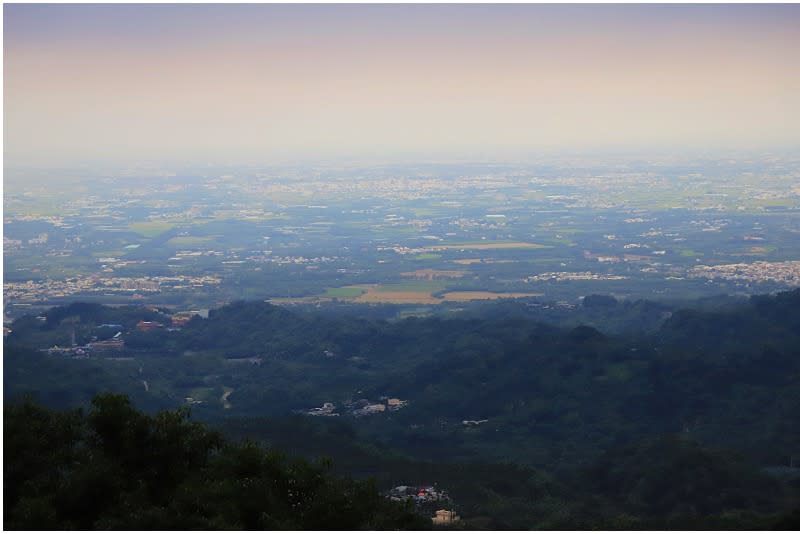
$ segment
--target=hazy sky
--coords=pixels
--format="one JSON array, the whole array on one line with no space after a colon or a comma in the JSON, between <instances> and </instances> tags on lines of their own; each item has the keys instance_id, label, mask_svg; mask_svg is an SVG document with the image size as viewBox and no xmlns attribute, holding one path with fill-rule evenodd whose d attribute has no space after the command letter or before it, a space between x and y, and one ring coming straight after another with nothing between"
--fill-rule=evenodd
<instances>
[{"instance_id":1,"label":"hazy sky","mask_svg":"<svg viewBox=\"0 0 800 534\"><path fill-rule=\"evenodd\" d=\"M99 160L129 162L145 159L268 163L274 159L408 155L492 155L548 149L576 150L663 147L721 147L766 149L800 145L800 5L646 5L642 6L494 5L8 5L4 7L4 125L6 165L56 165Z\"/></svg>"}]
</instances>

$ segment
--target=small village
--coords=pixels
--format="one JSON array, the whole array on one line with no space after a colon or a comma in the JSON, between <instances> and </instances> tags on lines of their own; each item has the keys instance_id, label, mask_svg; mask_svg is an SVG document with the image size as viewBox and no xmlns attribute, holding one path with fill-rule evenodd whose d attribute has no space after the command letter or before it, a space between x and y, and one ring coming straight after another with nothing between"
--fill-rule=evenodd
<instances>
[{"instance_id":1,"label":"small village","mask_svg":"<svg viewBox=\"0 0 800 534\"><path fill-rule=\"evenodd\" d=\"M373 402L368 399L360 399L355 401L349 400L343 403L343 414L355 417L359 417L378 414L381 413L397 411L406 406L408 401L397 398L391 398L384 396L379 398L379 402ZM320 417L336 417L342 415L338 412L335 404L331 402L326 402L320 407L311 408L301 412L306 415Z\"/></svg>"},{"instance_id":2,"label":"small village","mask_svg":"<svg viewBox=\"0 0 800 534\"><path fill-rule=\"evenodd\" d=\"M413 502L418 512L430 518L434 526L450 526L460 521L460 517L455 510L455 506L446 490L440 490L436 486L426 485L411 486L407 485L401 485L393 488L385 495L387 499L398 502L407 501Z\"/></svg>"},{"instance_id":3,"label":"small village","mask_svg":"<svg viewBox=\"0 0 800 534\"><path fill-rule=\"evenodd\" d=\"M92 340L82 345L77 344L75 330L72 331L70 344L66 346L55 345L46 349L40 349L52 355L57 354L79 358L87 358L94 353L105 353L122 351L125 347L125 343L122 337L125 328L123 324L104 323L97 327L102 330L117 331L110 338L100 339L96 336L92 336ZM170 318L169 324L156 321L149 321L141 320L137 322L135 329L141 332L145 332L158 329L178 330L195 316L207 316L207 312L195 311L176 312ZM36 316L37 320L45 322L46 316ZM11 329L4 329L4 336L11 332Z\"/></svg>"}]
</instances>

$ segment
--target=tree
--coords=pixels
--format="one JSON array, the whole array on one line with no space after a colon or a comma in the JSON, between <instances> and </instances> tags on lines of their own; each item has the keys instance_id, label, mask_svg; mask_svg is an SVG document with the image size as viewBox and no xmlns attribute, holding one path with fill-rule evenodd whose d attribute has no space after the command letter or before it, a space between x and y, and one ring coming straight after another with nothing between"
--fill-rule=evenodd
<instances>
[{"instance_id":1,"label":"tree","mask_svg":"<svg viewBox=\"0 0 800 534\"><path fill-rule=\"evenodd\" d=\"M372 481L356 481L333 476L329 465L287 458L277 450L264 449L250 442L230 443L200 423L190 422L188 410L164 411L152 416L136 411L126 396L107 394L95 396L87 417L80 411L56 413L27 401L4 407L4 432L6 436L4 482L4 527L12 529L229 529L422 529L430 523L407 506L391 503L379 495Z\"/></svg>"}]
</instances>

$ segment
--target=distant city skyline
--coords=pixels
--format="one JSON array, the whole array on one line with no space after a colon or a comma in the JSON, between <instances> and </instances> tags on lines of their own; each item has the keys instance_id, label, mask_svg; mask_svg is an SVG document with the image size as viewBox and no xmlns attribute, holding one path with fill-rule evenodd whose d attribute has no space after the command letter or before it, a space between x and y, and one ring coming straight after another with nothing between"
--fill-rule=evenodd
<instances>
[{"instance_id":1,"label":"distant city skyline","mask_svg":"<svg viewBox=\"0 0 800 534\"><path fill-rule=\"evenodd\" d=\"M4 157L6 166L52 166L94 161L126 163L141 160L222 161L248 163L340 157L498 157L556 150L743 149L800 148L800 5L223 5L201 4L80 5L6 4L4 8Z\"/></svg>"}]
</instances>

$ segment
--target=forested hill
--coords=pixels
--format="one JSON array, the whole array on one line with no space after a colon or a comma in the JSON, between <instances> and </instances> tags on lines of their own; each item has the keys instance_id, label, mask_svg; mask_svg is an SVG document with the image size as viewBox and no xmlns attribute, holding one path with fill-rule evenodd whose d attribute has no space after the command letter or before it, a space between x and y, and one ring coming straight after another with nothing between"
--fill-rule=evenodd
<instances>
[{"instance_id":1,"label":"forested hill","mask_svg":"<svg viewBox=\"0 0 800 534\"><path fill-rule=\"evenodd\" d=\"M565 321L568 327L539 323L519 313L452 318L432 317L391 321L291 311L262 302L236 302L171 328L170 311L77 304L53 309L39 317L25 317L13 323L4 350L5 399L29 392L51 407L85 406L96 392L126 392L137 406L150 410L188 405L196 416L233 432L246 427L277 443L285 438L248 425L249 418L283 419L283 429L296 414L336 415L348 440L395 452L408 460L421 459L447 464L476 465L481 462L507 462L542 470L564 481L593 465L626 464L625 472L638 470L619 451L664 451L664 446L645 445L666 435L739 455L752 471L765 468L793 474L800 456L800 290L738 302L675 310L655 329L623 334ZM669 517L691 500L688 490L666 508L609 505L611 510ZM596 298L589 301L595 318L606 309L611 322L634 309ZM628 484L609 472L596 492ZM721 514L731 506L748 509L754 501L746 499L710 508ZM98 340L123 340L124 347L96 349ZM353 469L378 474L382 469L354 461ZM306 418L313 427L326 424L328 417ZM666 441L679 459L682 442ZM724 461L714 480L728 480ZM662 307L642 305L643 309L667 315ZM312 455L331 452L323 448L302 451ZM651 477L647 469L632 477ZM390 397L400 403L387 408ZM41 352L55 345L67 348ZM383 407L364 412L363 406Z\"/></svg>"},{"instance_id":2,"label":"forested hill","mask_svg":"<svg viewBox=\"0 0 800 534\"><path fill-rule=\"evenodd\" d=\"M447 441L469 456L497 437L491 456L504 460L523 447L528 462L538 466L552 460L553 444L558 442L561 456L583 456L586 441L597 451L617 441L659 432L684 432L712 445L733 445L765 463L780 463L793 454L800 435L792 414L800 413L800 289L710 311L678 310L653 334L611 335L587 326L561 328L516 317L454 319L412 318L393 322L346 317L334 318L294 312L262 302L238 302L213 311L206 320L196 316L179 330L136 328L139 321L170 323L168 312L81 304L51 309L41 318L27 317L14 322L5 350L6 399L24 391L37 392L43 401L57 407L84 403L95 393L109 389L130 394L137 404L150 408L173 407L192 397L196 412L243 416L282 415L332 402L341 408L347 401L396 397L408 401L405 408L388 416L370 418L363 426L389 426L380 432L411 442L455 429ZM99 353L89 350L77 360L60 353L48 356L35 350L57 345L69 346L73 332L78 345L117 334L125 343L124 349ZM489 423L463 436L460 421L489 419ZM224 410L219 399L227 390L231 409ZM433 421L445 421L436 432L429 431Z\"/></svg>"}]
</instances>

